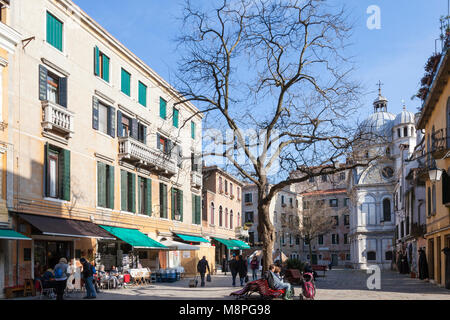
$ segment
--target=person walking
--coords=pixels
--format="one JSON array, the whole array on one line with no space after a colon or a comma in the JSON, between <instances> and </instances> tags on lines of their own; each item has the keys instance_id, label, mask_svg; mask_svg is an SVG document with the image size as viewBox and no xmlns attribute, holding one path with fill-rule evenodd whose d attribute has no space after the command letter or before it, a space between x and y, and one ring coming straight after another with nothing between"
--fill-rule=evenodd
<instances>
[{"instance_id":1,"label":"person walking","mask_svg":"<svg viewBox=\"0 0 450 320\"><path fill-rule=\"evenodd\" d=\"M201 287L205 287L205 278L206 270L208 270L209 275L210 273L210 269L208 261L207 261L205 256L203 256L203 258L198 262L197 266L197 270L200 274L201 280Z\"/></svg>"},{"instance_id":2,"label":"person walking","mask_svg":"<svg viewBox=\"0 0 450 320\"><path fill-rule=\"evenodd\" d=\"M257 280L258 276L257 277L257 272L259 268L259 264L258 259L256 256L254 256L250 263L250 267L252 271L252 279L253 281Z\"/></svg>"},{"instance_id":3,"label":"person walking","mask_svg":"<svg viewBox=\"0 0 450 320\"><path fill-rule=\"evenodd\" d=\"M225 276L228 270L228 261L226 257L226 255L223 255L222 267L222 271L224 274Z\"/></svg>"},{"instance_id":4,"label":"person walking","mask_svg":"<svg viewBox=\"0 0 450 320\"><path fill-rule=\"evenodd\" d=\"M241 254L238 258L237 263L237 270L239 274L241 287L242 286L244 286L244 284L248 271L247 264L242 255Z\"/></svg>"},{"instance_id":5,"label":"person walking","mask_svg":"<svg viewBox=\"0 0 450 320\"><path fill-rule=\"evenodd\" d=\"M80 258L80 263L82 264L83 268L82 274L86 289L87 295L82 299L95 299L96 297L96 293L93 282L93 272L91 264L84 258Z\"/></svg>"},{"instance_id":6,"label":"person walking","mask_svg":"<svg viewBox=\"0 0 450 320\"><path fill-rule=\"evenodd\" d=\"M232 277L232 286L235 287L236 285L236 277L238 273L238 257L234 254L232 259L229 264L230 270Z\"/></svg>"},{"instance_id":7,"label":"person walking","mask_svg":"<svg viewBox=\"0 0 450 320\"><path fill-rule=\"evenodd\" d=\"M63 258L61 258L58 263L54 268L55 283L55 287L57 298L57 300L65 300L63 299L65 288L66 290L68 275L68 268L67 259Z\"/></svg>"}]
</instances>

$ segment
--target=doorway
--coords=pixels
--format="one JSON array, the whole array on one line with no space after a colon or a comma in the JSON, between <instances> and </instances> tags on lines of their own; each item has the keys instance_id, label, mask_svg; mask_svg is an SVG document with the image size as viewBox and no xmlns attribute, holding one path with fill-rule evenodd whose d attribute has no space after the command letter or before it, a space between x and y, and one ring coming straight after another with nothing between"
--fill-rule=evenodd
<instances>
[{"instance_id":1,"label":"doorway","mask_svg":"<svg viewBox=\"0 0 450 320\"><path fill-rule=\"evenodd\" d=\"M73 242L65 241L52 241L34 240L34 263L39 262L42 267L47 266L47 268L54 268L55 265L59 263L59 258L65 258L69 261L74 258L73 255Z\"/></svg>"},{"instance_id":2,"label":"doorway","mask_svg":"<svg viewBox=\"0 0 450 320\"><path fill-rule=\"evenodd\" d=\"M428 257L429 273L429 277L434 280L434 239L429 239L428 242Z\"/></svg>"},{"instance_id":3,"label":"doorway","mask_svg":"<svg viewBox=\"0 0 450 320\"><path fill-rule=\"evenodd\" d=\"M338 266L338 256L337 254L333 254L331 255L332 261L332 266Z\"/></svg>"},{"instance_id":4,"label":"doorway","mask_svg":"<svg viewBox=\"0 0 450 320\"><path fill-rule=\"evenodd\" d=\"M437 257L436 266L437 267L436 274L436 282L440 284L442 284L441 279L441 258L442 254L441 247L441 236L437 236L439 237L436 237L436 259Z\"/></svg>"},{"instance_id":5,"label":"doorway","mask_svg":"<svg viewBox=\"0 0 450 320\"><path fill-rule=\"evenodd\" d=\"M312 263L310 264L314 265L317 265L318 263L317 254L312 254Z\"/></svg>"}]
</instances>

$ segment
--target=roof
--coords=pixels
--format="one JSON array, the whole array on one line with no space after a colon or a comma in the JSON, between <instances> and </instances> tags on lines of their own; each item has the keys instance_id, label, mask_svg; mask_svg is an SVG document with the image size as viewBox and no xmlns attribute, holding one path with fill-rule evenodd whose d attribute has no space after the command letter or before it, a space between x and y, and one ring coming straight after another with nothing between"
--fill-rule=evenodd
<instances>
[{"instance_id":1,"label":"roof","mask_svg":"<svg viewBox=\"0 0 450 320\"><path fill-rule=\"evenodd\" d=\"M395 115L389 112L383 112L376 112L372 114L362 123L361 128L365 133L373 133L384 136L391 136L392 134L393 121L396 119Z\"/></svg>"},{"instance_id":2,"label":"roof","mask_svg":"<svg viewBox=\"0 0 450 320\"><path fill-rule=\"evenodd\" d=\"M404 124L411 124L415 125L415 114L404 109L401 113L397 115L394 122L394 126L396 126Z\"/></svg>"},{"instance_id":3,"label":"roof","mask_svg":"<svg viewBox=\"0 0 450 320\"><path fill-rule=\"evenodd\" d=\"M206 166L202 168L202 173L209 171L215 171L219 172L223 175L236 182L242 187L246 186L245 185L242 181L238 179L234 176L227 172L217 166Z\"/></svg>"}]
</instances>

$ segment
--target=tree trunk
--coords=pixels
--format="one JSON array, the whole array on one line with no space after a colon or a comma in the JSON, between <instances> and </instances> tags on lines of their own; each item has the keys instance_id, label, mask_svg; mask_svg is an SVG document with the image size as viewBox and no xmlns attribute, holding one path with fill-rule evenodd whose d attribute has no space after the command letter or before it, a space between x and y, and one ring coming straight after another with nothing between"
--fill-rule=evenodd
<instances>
[{"instance_id":1,"label":"tree trunk","mask_svg":"<svg viewBox=\"0 0 450 320\"><path fill-rule=\"evenodd\" d=\"M274 238L274 228L270 220L270 214L269 209L270 201L267 201L264 195L264 187L263 190L258 190L258 233L260 238L262 238L263 246L262 250L263 262L262 269L263 267L263 273L267 271L269 266L273 263L273 258Z\"/></svg>"}]
</instances>

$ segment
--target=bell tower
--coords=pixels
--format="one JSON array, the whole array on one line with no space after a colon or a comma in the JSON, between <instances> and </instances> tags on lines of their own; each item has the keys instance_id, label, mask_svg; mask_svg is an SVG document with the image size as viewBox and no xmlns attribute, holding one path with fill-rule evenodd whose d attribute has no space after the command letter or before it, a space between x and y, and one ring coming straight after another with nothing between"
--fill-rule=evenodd
<instances>
[{"instance_id":1,"label":"bell tower","mask_svg":"<svg viewBox=\"0 0 450 320\"><path fill-rule=\"evenodd\" d=\"M387 106L388 100L384 97L382 96L381 91L381 86L383 85L380 80L377 84L378 88L378 96L376 100L374 102L374 113L381 112L387 112Z\"/></svg>"}]
</instances>

